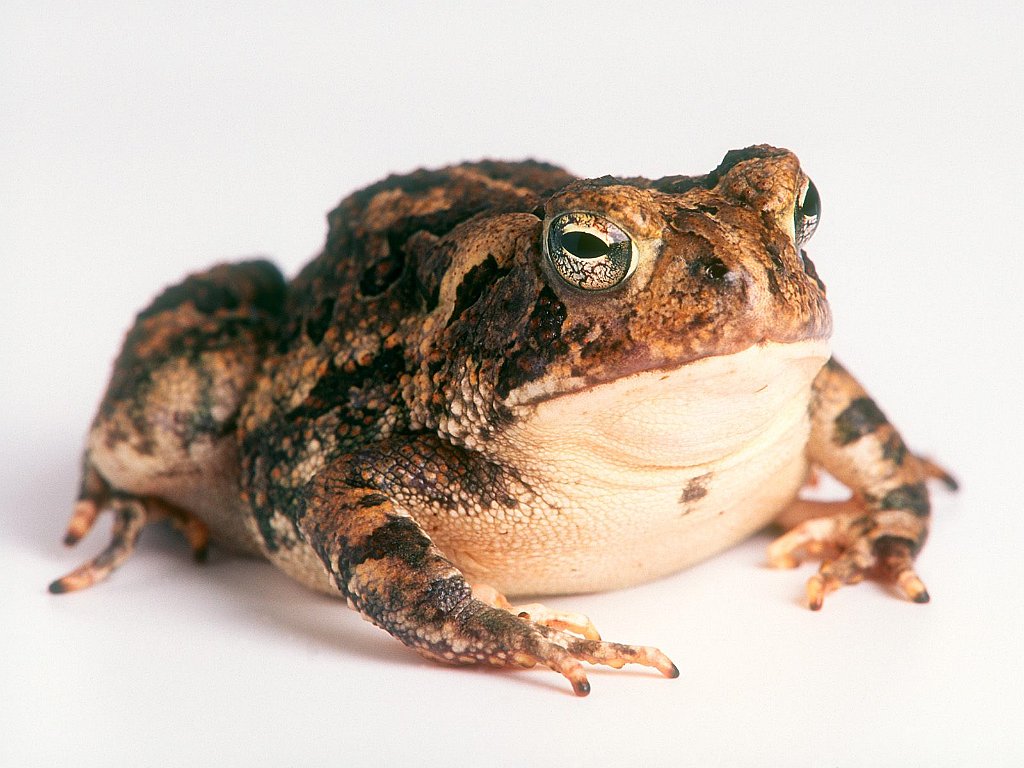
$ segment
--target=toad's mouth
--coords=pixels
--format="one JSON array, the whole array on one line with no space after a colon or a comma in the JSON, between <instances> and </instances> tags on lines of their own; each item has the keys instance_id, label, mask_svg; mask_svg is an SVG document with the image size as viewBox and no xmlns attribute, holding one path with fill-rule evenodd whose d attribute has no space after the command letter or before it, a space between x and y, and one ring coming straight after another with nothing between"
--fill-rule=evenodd
<instances>
[{"instance_id":1,"label":"toad's mouth","mask_svg":"<svg viewBox=\"0 0 1024 768\"><path fill-rule=\"evenodd\" d=\"M732 354L707 357L671 368L641 371L605 383L581 386L558 394L547 393L515 407L517 429L529 434L519 435L538 447L565 441L585 442L591 453L612 451L635 462L676 466L700 464L734 452L762 432L781 412L795 407L806 409L813 380L830 356L828 339L814 339L789 343L765 342Z\"/></svg>"},{"instance_id":2,"label":"toad's mouth","mask_svg":"<svg viewBox=\"0 0 1024 768\"><path fill-rule=\"evenodd\" d=\"M600 394L604 388L612 387L619 397L626 397L631 401L640 401L652 396L675 398L696 389L704 377L703 386L726 391L748 379L764 379L764 385L779 368L808 357L821 360L819 367L829 358L829 329L823 334L792 341L764 341L724 350L714 355L687 356L679 360L666 361L664 356L641 354L634 355L627 361L619 361L614 370L577 374L570 370L551 368L543 377L520 386L509 394L504 404L513 408L537 406L550 401L560 401L589 393ZM710 378L724 375L729 381L711 383Z\"/></svg>"}]
</instances>

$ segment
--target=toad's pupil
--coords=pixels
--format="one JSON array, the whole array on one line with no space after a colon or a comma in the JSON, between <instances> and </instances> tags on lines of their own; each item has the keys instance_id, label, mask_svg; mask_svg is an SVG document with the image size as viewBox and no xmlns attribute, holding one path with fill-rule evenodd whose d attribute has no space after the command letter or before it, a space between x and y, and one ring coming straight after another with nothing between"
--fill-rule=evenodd
<instances>
[{"instance_id":1,"label":"toad's pupil","mask_svg":"<svg viewBox=\"0 0 1024 768\"><path fill-rule=\"evenodd\" d=\"M609 252L609 247L601 238L586 232L575 231L562 233L561 238L561 246L572 255L579 258L588 259L601 257Z\"/></svg>"},{"instance_id":2,"label":"toad's pupil","mask_svg":"<svg viewBox=\"0 0 1024 768\"><path fill-rule=\"evenodd\" d=\"M808 186L801 209L802 215L809 218L817 218L820 214L820 198L817 190L812 181L808 180Z\"/></svg>"}]
</instances>

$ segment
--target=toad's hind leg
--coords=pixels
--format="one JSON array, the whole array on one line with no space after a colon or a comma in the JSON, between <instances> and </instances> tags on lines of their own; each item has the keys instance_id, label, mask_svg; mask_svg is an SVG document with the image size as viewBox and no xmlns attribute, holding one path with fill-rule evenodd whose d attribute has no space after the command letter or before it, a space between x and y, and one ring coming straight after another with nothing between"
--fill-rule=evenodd
<instances>
[{"instance_id":1,"label":"toad's hind leg","mask_svg":"<svg viewBox=\"0 0 1024 768\"><path fill-rule=\"evenodd\" d=\"M145 499L110 491L102 496L79 499L77 503L65 537L65 544L74 545L86 535L94 524L100 512L110 510L114 516L110 542L101 553L49 585L50 593L60 594L85 588L105 579L131 555L143 529L147 524L167 520L187 537L197 563L205 560L210 531L196 516L156 499Z\"/></svg>"},{"instance_id":2,"label":"toad's hind leg","mask_svg":"<svg viewBox=\"0 0 1024 768\"><path fill-rule=\"evenodd\" d=\"M51 585L51 592L64 592L84 588L106 577L129 556L145 524L166 519L185 534L198 558L203 558L210 535L241 550L259 551L244 521L239 485L237 426L241 407L280 322L285 286L278 269L263 260L214 267L165 290L137 317L116 360L111 379L88 435L80 494L64 541L75 544L89 531L101 511L110 510L116 515L111 543L100 555Z\"/></svg>"}]
</instances>

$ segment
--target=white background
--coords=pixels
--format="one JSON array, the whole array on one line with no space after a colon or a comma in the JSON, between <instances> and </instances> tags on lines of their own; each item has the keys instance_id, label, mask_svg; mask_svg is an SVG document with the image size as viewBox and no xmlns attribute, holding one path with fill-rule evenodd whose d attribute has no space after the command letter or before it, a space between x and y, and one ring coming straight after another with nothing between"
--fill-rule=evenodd
<instances>
[{"instance_id":1,"label":"white background","mask_svg":"<svg viewBox=\"0 0 1024 768\"><path fill-rule=\"evenodd\" d=\"M768 7L720 3L242 4L198 12L179 3L4 3L0 16L0 764L5 766L417 764L430 765L1020 765L1024 761L1022 631L1021 387L1022 29L1020 3L801 3ZM934 535L918 563L934 600L913 606L871 583L839 592L815 615L798 600L809 569L774 573L763 566L767 535L665 581L611 594L553 599L550 604L588 613L609 639L660 645L683 670L673 682L642 671L593 671L591 697L578 701L560 677L544 670L513 673L447 669L421 660L337 602L305 591L263 563L218 556L198 569L172 534L148 531L135 557L107 583L82 593L53 598L45 585L102 547L108 522L71 553L59 544L75 491L79 447L130 318L159 288L219 259L269 253L291 275L318 250L326 213L345 194L390 172L483 157L549 159L584 175L701 173L715 167L727 149L765 141L796 150L823 195L824 217L810 251L829 288L836 320L835 348L918 450L937 456L964 481L959 496L936 490Z\"/></svg>"}]
</instances>

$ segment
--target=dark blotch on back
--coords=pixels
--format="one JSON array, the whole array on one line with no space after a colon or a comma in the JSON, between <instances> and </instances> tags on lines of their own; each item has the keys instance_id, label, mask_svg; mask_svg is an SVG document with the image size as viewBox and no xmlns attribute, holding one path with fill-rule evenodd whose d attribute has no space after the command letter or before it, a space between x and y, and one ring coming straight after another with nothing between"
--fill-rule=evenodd
<instances>
[{"instance_id":1,"label":"dark blotch on back","mask_svg":"<svg viewBox=\"0 0 1024 768\"><path fill-rule=\"evenodd\" d=\"M834 422L835 429L834 442L842 446L847 445L876 430L887 422L886 418L871 398L867 397L862 397L854 400L836 418Z\"/></svg>"},{"instance_id":2,"label":"dark blotch on back","mask_svg":"<svg viewBox=\"0 0 1024 768\"><path fill-rule=\"evenodd\" d=\"M458 319L466 309L474 305L480 298L486 289L492 285L499 279L508 273L509 269L499 269L496 261L490 253L485 260L468 270L456 290L455 304L447 325Z\"/></svg>"}]
</instances>

